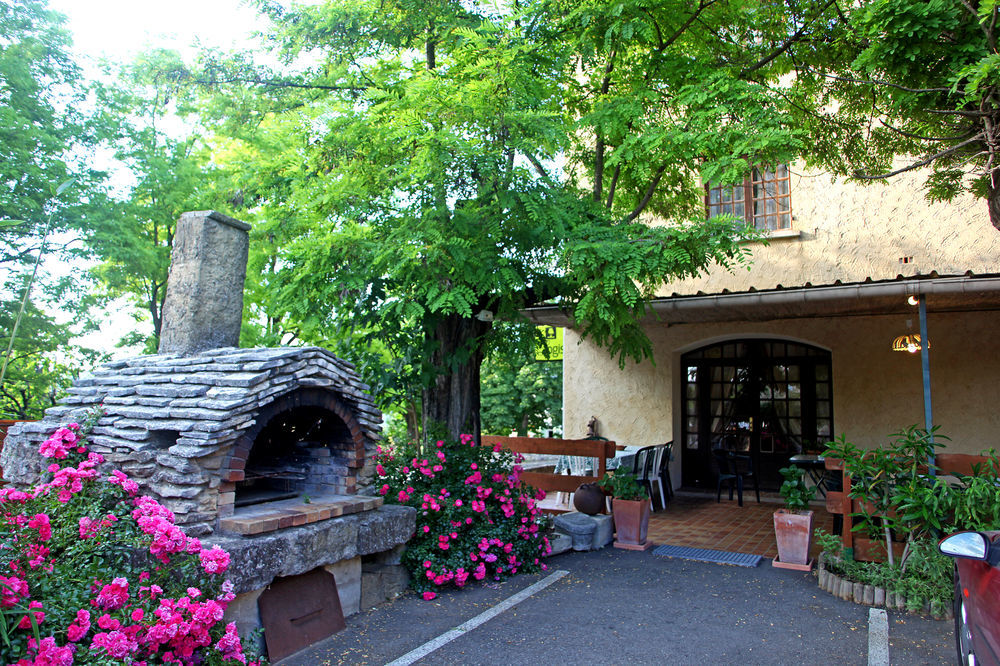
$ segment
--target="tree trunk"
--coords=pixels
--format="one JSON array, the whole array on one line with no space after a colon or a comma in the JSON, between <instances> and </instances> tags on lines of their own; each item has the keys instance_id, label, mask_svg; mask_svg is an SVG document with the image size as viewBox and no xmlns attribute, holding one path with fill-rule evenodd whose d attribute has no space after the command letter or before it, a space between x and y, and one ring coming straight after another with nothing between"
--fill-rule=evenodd
<instances>
[{"instance_id":1,"label":"tree trunk","mask_svg":"<svg viewBox=\"0 0 1000 666\"><path fill-rule=\"evenodd\" d=\"M988 200L987 198L989 216L992 224L995 228L1000 229L1000 171L994 171L988 183Z\"/></svg>"},{"instance_id":2,"label":"tree trunk","mask_svg":"<svg viewBox=\"0 0 1000 666\"><path fill-rule=\"evenodd\" d=\"M443 427L448 436L456 439L462 434L470 434L478 440L481 433L480 410L480 369L483 358L483 336L491 329L491 323L454 315L441 316L432 329L434 349L430 360L438 373L431 385L423 390L423 412L425 427L424 437L433 435L437 428Z\"/></svg>"},{"instance_id":3,"label":"tree trunk","mask_svg":"<svg viewBox=\"0 0 1000 666\"><path fill-rule=\"evenodd\" d=\"M421 440L420 425L420 414L418 414L417 406L415 400L406 399L405 404L405 416L407 435L410 442L418 442Z\"/></svg>"}]
</instances>

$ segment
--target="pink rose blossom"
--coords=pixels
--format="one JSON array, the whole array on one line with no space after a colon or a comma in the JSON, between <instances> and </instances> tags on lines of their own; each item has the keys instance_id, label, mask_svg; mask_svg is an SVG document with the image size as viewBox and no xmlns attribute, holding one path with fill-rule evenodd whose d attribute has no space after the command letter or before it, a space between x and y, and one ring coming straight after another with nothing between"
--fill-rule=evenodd
<instances>
[{"instance_id":1,"label":"pink rose blossom","mask_svg":"<svg viewBox=\"0 0 1000 666\"><path fill-rule=\"evenodd\" d=\"M115 630L108 633L99 633L95 635L91 643L90 650L99 654L102 652L113 659L124 660L138 649L138 644L127 634L121 631Z\"/></svg>"},{"instance_id":2,"label":"pink rose blossom","mask_svg":"<svg viewBox=\"0 0 1000 666\"><path fill-rule=\"evenodd\" d=\"M22 617L18 624L18 628L27 630L33 627L28 615L34 616L35 624L41 625L45 617L45 613L41 611L35 611L32 609L42 609L43 607L42 603L38 601L32 601L28 603L29 614Z\"/></svg>"},{"instance_id":3,"label":"pink rose blossom","mask_svg":"<svg viewBox=\"0 0 1000 666\"><path fill-rule=\"evenodd\" d=\"M127 579L119 577L113 580L111 584L104 585L98 595L96 600L99 607L108 610L116 610L125 605L129 598L128 590L129 586Z\"/></svg>"},{"instance_id":4,"label":"pink rose blossom","mask_svg":"<svg viewBox=\"0 0 1000 666\"><path fill-rule=\"evenodd\" d=\"M203 567L206 573L211 574L216 574L223 573L228 568L230 561L230 555L224 550L217 545L208 550L202 550L199 556Z\"/></svg>"},{"instance_id":5,"label":"pink rose blossom","mask_svg":"<svg viewBox=\"0 0 1000 666\"><path fill-rule=\"evenodd\" d=\"M33 638L29 640L29 648L37 651L35 659L32 663L36 666L71 666L74 662L74 653L77 646L69 645L61 647L57 646L56 642L54 637L47 637L42 639L36 646Z\"/></svg>"},{"instance_id":6,"label":"pink rose blossom","mask_svg":"<svg viewBox=\"0 0 1000 666\"><path fill-rule=\"evenodd\" d=\"M0 608L9 608L15 606L20 599L28 596L29 592L29 588L26 581L20 578L12 576L10 577L0 576Z\"/></svg>"}]
</instances>

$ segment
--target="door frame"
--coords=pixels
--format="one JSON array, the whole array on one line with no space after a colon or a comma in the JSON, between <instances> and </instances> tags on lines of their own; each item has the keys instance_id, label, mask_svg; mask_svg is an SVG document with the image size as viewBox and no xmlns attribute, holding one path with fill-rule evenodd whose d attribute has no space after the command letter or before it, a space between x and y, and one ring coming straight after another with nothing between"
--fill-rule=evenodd
<instances>
[{"instance_id":1,"label":"door frame","mask_svg":"<svg viewBox=\"0 0 1000 666\"><path fill-rule=\"evenodd\" d=\"M750 369L749 386L757 388L758 397L753 426L745 432L758 472L764 471L764 487L776 490L781 481L776 472L777 466L785 466L786 461L775 461L773 454L764 452L770 460L766 469L761 469L761 435L760 404L767 399L759 391L765 380L763 376L773 377L774 366L782 366L781 359L792 361L783 365L799 365L799 396L793 400L802 410L794 417L786 415L784 419L795 418L803 425L810 425L808 432L800 426L799 442L828 440L834 431L833 368L833 350L804 340L783 336L749 334L704 339L678 350L675 357L678 370L673 373L675 380L675 439L679 443L681 484L686 487L715 489L715 473L712 469L712 397L706 390L708 380L702 371L694 397L688 391L688 367L693 364L706 368L716 366L746 367ZM779 355L762 353L768 343L799 347L791 354L787 348ZM691 359L690 355L720 347L719 357ZM746 353L726 356L725 345L745 346ZM697 433L688 432L688 419L697 418ZM696 414L691 414L690 400L696 400ZM818 379L814 373L819 366L825 367L825 372L820 370ZM696 435L696 447L692 447L692 434ZM791 446L799 448L798 442L792 442ZM778 453L793 455L796 451Z\"/></svg>"}]
</instances>

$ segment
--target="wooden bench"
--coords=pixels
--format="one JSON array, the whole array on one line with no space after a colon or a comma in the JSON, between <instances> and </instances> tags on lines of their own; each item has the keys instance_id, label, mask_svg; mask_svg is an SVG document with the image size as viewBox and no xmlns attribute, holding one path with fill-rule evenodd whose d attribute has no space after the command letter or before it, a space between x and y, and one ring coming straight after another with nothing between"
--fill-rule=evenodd
<instances>
[{"instance_id":1,"label":"wooden bench","mask_svg":"<svg viewBox=\"0 0 1000 666\"><path fill-rule=\"evenodd\" d=\"M597 476L573 475L528 471L521 472L521 480L534 487L543 490L547 493L560 492L573 493L582 483L595 482L605 475L607 468L607 458L614 458L617 448L615 442L604 440L489 436L482 436L483 445L495 446L499 445L515 453L530 454L577 456L597 458Z\"/></svg>"}]
</instances>

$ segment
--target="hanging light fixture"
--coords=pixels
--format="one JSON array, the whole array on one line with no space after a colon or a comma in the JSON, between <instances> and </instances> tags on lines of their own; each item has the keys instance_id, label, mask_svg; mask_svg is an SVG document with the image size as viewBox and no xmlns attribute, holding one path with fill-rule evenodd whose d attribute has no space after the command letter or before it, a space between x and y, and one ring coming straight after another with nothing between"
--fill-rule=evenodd
<instances>
[{"instance_id":1,"label":"hanging light fixture","mask_svg":"<svg viewBox=\"0 0 1000 666\"><path fill-rule=\"evenodd\" d=\"M894 339L891 346L892 351L915 353L921 352L921 338L919 334L913 333L899 336ZM930 343L928 342L927 348L930 349Z\"/></svg>"},{"instance_id":2,"label":"hanging light fixture","mask_svg":"<svg viewBox=\"0 0 1000 666\"><path fill-rule=\"evenodd\" d=\"M922 340L920 334L916 333L908 332L906 334L896 337L893 341L891 347L892 351L907 352L914 354L920 352ZM912 331L912 320L907 318L906 325L908 331ZM927 349L930 350L930 344L928 341Z\"/></svg>"}]
</instances>

